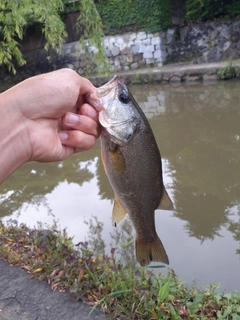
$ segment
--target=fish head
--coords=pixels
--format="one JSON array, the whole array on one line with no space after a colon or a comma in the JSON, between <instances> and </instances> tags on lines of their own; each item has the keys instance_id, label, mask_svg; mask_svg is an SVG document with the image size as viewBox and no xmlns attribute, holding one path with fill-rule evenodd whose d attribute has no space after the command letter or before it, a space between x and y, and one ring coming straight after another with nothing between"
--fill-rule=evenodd
<instances>
[{"instance_id":1,"label":"fish head","mask_svg":"<svg viewBox=\"0 0 240 320\"><path fill-rule=\"evenodd\" d=\"M99 121L102 126L108 133L111 137L111 140L121 146L127 144L134 136L137 131L139 124L139 119L135 110L133 101L130 93L126 85L120 81L119 76L114 76L111 80L104 85L98 88L97 89L98 108L96 107L99 111Z\"/></svg>"}]
</instances>

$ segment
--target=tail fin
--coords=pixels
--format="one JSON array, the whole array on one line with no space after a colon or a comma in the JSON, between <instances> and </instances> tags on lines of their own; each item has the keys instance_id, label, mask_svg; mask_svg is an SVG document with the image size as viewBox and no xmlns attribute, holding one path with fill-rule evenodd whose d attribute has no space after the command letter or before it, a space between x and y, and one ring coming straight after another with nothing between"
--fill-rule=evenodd
<instances>
[{"instance_id":1,"label":"tail fin","mask_svg":"<svg viewBox=\"0 0 240 320\"><path fill-rule=\"evenodd\" d=\"M164 264L169 264L169 260L165 250L161 241L157 235L156 234L156 238L153 241L149 242L141 241L143 240L136 239L136 257L141 266L145 266L149 264L150 264L151 261L156 261L166 263Z\"/></svg>"}]
</instances>

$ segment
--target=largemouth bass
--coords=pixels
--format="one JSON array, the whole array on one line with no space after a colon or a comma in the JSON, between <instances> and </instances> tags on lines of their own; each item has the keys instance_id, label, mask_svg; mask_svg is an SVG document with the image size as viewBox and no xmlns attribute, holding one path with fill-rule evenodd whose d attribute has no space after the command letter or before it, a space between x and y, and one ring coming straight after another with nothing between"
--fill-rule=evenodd
<instances>
[{"instance_id":1,"label":"largemouth bass","mask_svg":"<svg viewBox=\"0 0 240 320\"><path fill-rule=\"evenodd\" d=\"M136 257L138 262L143 266L147 265L152 261L158 261L167 264L169 263L168 257L162 243L157 234L155 227L155 209L173 210L173 206L172 202L167 193L163 183L162 172L162 164L159 150L151 128L147 119L143 112L133 97L125 84L121 82L119 78L116 76L104 85L97 89L97 98L90 95L87 100L99 111L99 120L102 127L100 136L102 159L105 170L115 195L112 217L114 223L119 224L128 212L136 232Z\"/></svg>"}]
</instances>

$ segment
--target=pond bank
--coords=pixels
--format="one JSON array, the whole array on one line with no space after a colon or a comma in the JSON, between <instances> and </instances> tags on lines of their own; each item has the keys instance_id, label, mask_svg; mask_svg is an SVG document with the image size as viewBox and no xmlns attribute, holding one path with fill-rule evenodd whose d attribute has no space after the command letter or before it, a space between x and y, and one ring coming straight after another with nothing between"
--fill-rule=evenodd
<instances>
[{"instance_id":1,"label":"pond bank","mask_svg":"<svg viewBox=\"0 0 240 320\"><path fill-rule=\"evenodd\" d=\"M63 320L61 319L72 320L103 320L107 318L98 307L89 315L91 308L88 304L62 286L57 286L61 281L55 281L54 273L56 273L57 265L55 262L55 271L52 275L52 281L48 278L48 282L45 277L38 276L44 273L45 266L34 271L31 267L32 260L31 256L36 258L35 262L38 264L44 261L39 255L42 255L43 247L47 250L46 246L45 238L49 239L51 231L44 230L40 232L36 230L31 230L22 226L17 228L15 225L5 228L0 220L0 293L0 320L32 320L36 319L41 320ZM41 244L41 248L34 242L37 241L36 235L41 234L40 240ZM67 256L61 256L62 260L66 262ZM30 242L33 250L29 250ZM34 249L35 245L38 246L38 250ZM71 252L67 257L71 258ZM58 251L54 248L56 255ZM38 258L35 256L38 251ZM51 260L54 260L52 253ZM50 260L46 264L51 264ZM18 249L13 251L12 248Z\"/></svg>"},{"instance_id":2,"label":"pond bank","mask_svg":"<svg viewBox=\"0 0 240 320\"><path fill-rule=\"evenodd\" d=\"M106 319L103 313L98 309L93 312L90 317L88 316L91 310L91 307L71 296L67 291L63 292L53 291L47 281L43 281L39 282L34 279L30 278L29 273L18 267L10 265L8 262L0 259L0 281L1 285L0 292L0 320L12 320L16 319L21 320L30 320L37 319L42 320L46 319L51 320L69 319L74 320L85 320Z\"/></svg>"},{"instance_id":3,"label":"pond bank","mask_svg":"<svg viewBox=\"0 0 240 320\"><path fill-rule=\"evenodd\" d=\"M202 81L215 81L220 80L217 75L219 71L228 66L232 65L235 69L238 74L240 74L240 60L219 62L214 63L194 64L192 62L188 62L169 64L162 67L154 67L137 69L128 71L116 72L126 84L136 84L159 83L165 84L168 83L193 82ZM114 73L113 74L106 76L91 75L87 77L96 87L98 87L106 83L112 77ZM14 82L4 82L0 81L0 92L4 91L12 85L16 84L24 79Z\"/></svg>"},{"instance_id":4,"label":"pond bank","mask_svg":"<svg viewBox=\"0 0 240 320\"><path fill-rule=\"evenodd\" d=\"M236 292L222 294L216 291L218 286L210 285L201 291L194 287L186 287L183 282L178 279L173 270L169 270L168 276L156 275L144 268L134 269L128 266L124 267L114 257L115 248L112 248L111 256L95 256L86 243L81 242L74 246L72 239L68 237L66 233L55 229L50 230L30 229L22 224L18 226L13 222L5 226L0 221L0 240L2 244L0 248L0 279L1 284L0 293L0 320L30 320L37 319L41 320L80 319L133 319L137 320L148 319L156 320L160 317L164 319L239 319L240 313L240 295ZM25 269L27 273L16 267L9 268L9 263L2 260L4 259ZM41 283L29 278L29 275L42 282ZM99 306L103 312L95 308ZM85 300L87 306L80 300Z\"/></svg>"},{"instance_id":5,"label":"pond bank","mask_svg":"<svg viewBox=\"0 0 240 320\"><path fill-rule=\"evenodd\" d=\"M158 83L171 83L186 82L203 81L207 81L218 80L218 76L217 73L224 68L232 64L228 61L223 62L200 64L178 63L164 66L160 68L145 68L123 72L119 72L117 73L126 84L135 84ZM102 85L108 81L110 77L108 76L96 76L98 75L88 77L91 82L97 87ZM240 61L233 61L232 65L237 71L240 70Z\"/></svg>"}]
</instances>

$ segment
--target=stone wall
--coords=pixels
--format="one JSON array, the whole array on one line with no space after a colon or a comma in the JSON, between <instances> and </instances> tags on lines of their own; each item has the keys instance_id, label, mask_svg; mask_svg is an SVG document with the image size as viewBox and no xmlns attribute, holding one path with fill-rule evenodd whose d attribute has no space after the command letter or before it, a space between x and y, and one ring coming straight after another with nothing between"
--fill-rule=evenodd
<instances>
[{"instance_id":1,"label":"stone wall","mask_svg":"<svg viewBox=\"0 0 240 320\"><path fill-rule=\"evenodd\" d=\"M104 44L106 56L115 73L116 72L121 71L125 71L150 66L162 66L162 65L166 58L165 39L163 33L147 34L144 32L133 33L128 33L121 35L108 36L104 38ZM66 65L80 73L84 73L84 59L79 58L79 54L80 50L78 42L65 44L64 48L65 56L68 56L71 62ZM97 49L93 46L89 48L89 53L91 54Z\"/></svg>"},{"instance_id":2,"label":"stone wall","mask_svg":"<svg viewBox=\"0 0 240 320\"><path fill-rule=\"evenodd\" d=\"M164 33L147 34L144 32L122 34L120 35L108 36L104 38L104 45L107 58L114 72L132 70L152 66L156 66L161 67L166 58L165 35ZM53 51L48 53L43 49L33 50L28 52L24 52L24 57L28 63L22 67L17 67L17 73L14 77L15 81L20 81L30 76L37 74L54 70L65 67L71 68L80 74L84 74L85 70L84 68L85 64L84 51L80 48L78 40L74 42L66 43L63 47L63 55L59 56ZM8 73L6 69L2 68L0 72L0 80L7 81L11 81L12 75ZM94 46L89 46L89 53L90 57L96 49Z\"/></svg>"},{"instance_id":3,"label":"stone wall","mask_svg":"<svg viewBox=\"0 0 240 320\"><path fill-rule=\"evenodd\" d=\"M202 23L190 25L180 28L180 38L176 41L176 35L177 31L173 29L167 30L166 35L167 61L172 62L187 61L191 60L195 63L204 63L215 62L240 58L240 21L218 21L220 22Z\"/></svg>"},{"instance_id":4,"label":"stone wall","mask_svg":"<svg viewBox=\"0 0 240 320\"><path fill-rule=\"evenodd\" d=\"M238 21L227 21L207 23L201 23L180 28L169 29L167 32L163 32L152 34L147 34L144 32L132 33L128 33L121 35L108 36L104 38L104 43L106 56L114 72L127 71L154 66L161 67L164 62L168 63L185 61L190 61L193 63L207 63L240 58L240 20ZM84 75L84 68L85 62L78 42L72 42L64 45L64 54L61 56L56 55L54 51L48 53L43 49L24 52L24 56L27 61L25 66L17 68L17 75L14 76L8 72L6 68L2 66L0 70L0 81L9 82L15 81L17 82L33 75L58 69L64 67L71 68ZM89 48L90 55L97 49L93 46Z\"/></svg>"},{"instance_id":5,"label":"stone wall","mask_svg":"<svg viewBox=\"0 0 240 320\"><path fill-rule=\"evenodd\" d=\"M185 26L179 29L178 28L170 29L166 32L161 32L153 34L147 34L144 32L132 33L128 33L121 35L108 36L104 38L104 44L106 55L110 64L113 68L114 72L125 71L152 66L156 66L161 67L164 62L170 63L172 62L191 61L194 63L204 63L221 61L240 58L240 21L219 21L221 22L203 23ZM64 45L64 58L61 65L69 67L77 71L81 74L84 73L84 58L81 58L79 45L77 41ZM90 54L97 49L92 46L89 49Z\"/></svg>"}]
</instances>

